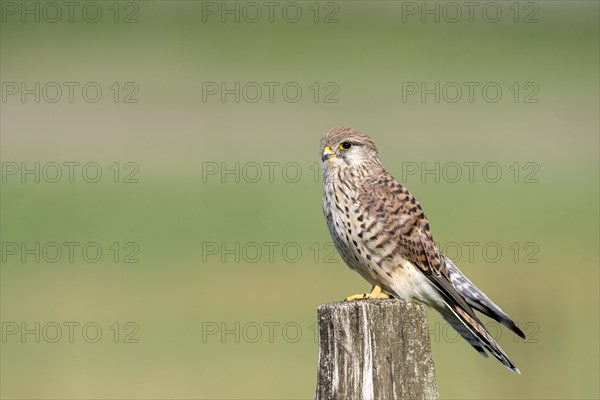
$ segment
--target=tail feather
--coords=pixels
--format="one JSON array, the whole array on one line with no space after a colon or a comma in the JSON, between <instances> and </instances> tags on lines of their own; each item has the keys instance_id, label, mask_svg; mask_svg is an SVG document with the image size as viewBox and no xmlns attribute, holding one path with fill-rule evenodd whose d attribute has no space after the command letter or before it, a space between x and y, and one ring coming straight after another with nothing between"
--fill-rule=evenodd
<instances>
[{"instance_id":1,"label":"tail feather","mask_svg":"<svg viewBox=\"0 0 600 400\"><path fill-rule=\"evenodd\" d=\"M446 312L441 312L444 319L470 344L481 354L485 353L484 348L488 351L507 368L520 374L519 370L485 328L479 319L473 318L460 308L447 303L447 308ZM451 314L447 312L449 310Z\"/></svg>"},{"instance_id":2,"label":"tail feather","mask_svg":"<svg viewBox=\"0 0 600 400\"><path fill-rule=\"evenodd\" d=\"M478 351L481 356L487 359L489 356L481 345L479 341L463 323L457 318L453 314L447 313L440 313L444 320L455 330L460 334L463 339Z\"/></svg>"},{"instance_id":3,"label":"tail feather","mask_svg":"<svg viewBox=\"0 0 600 400\"><path fill-rule=\"evenodd\" d=\"M468 305L499 322L504 325L520 337L525 340L526 336L523 332L502 309L495 304L463 274L450 259L446 256L446 263L452 283L456 289L465 299Z\"/></svg>"}]
</instances>

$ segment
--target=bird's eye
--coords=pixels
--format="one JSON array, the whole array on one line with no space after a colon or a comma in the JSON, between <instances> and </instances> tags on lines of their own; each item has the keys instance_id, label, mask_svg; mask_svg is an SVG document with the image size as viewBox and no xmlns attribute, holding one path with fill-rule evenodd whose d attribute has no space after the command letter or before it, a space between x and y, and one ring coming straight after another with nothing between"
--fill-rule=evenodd
<instances>
[{"instance_id":1,"label":"bird's eye","mask_svg":"<svg viewBox=\"0 0 600 400\"><path fill-rule=\"evenodd\" d=\"M352 143L345 141L347 142L343 142L339 144L340 149L344 150L348 150L352 147Z\"/></svg>"}]
</instances>

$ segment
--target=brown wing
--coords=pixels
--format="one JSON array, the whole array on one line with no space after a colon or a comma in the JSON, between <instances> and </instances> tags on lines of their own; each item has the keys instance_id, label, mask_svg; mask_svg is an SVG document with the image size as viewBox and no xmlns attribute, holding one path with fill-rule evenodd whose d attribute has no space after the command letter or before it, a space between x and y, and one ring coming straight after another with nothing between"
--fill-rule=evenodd
<instances>
[{"instance_id":1,"label":"brown wing","mask_svg":"<svg viewBox=\"0 0 600 400\"><path fill-rule=\"evenodd\" d=\"M398 245L395 250L401 252L402 257L412 262L430 281L438 290L449 305L456 305L468 315L478 321L479 320L472 309L452 285L444 257L437 247L431 234L428 222L420 205L409 191L389 175L382 175L362 186L359 192L359 199L372 217L378 218L378 223L385 227Z\"/></svg>"}]
</instances>

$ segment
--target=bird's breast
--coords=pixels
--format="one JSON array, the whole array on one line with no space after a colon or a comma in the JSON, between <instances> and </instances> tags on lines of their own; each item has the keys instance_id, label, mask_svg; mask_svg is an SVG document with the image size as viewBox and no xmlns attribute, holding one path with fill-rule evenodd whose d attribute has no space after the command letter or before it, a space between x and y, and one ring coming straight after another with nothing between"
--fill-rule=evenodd
<instances>
[{"instance_id":1,"label":"bird's breast","mask_svg":"<svg viewBox=\"0 0 600 400\"><path fill-rule=\"evenodd\" d=\"M329 230L334 244L340 255L347 265L358 272L367 280L373 284L381 283L386 273L382 267L386 262L391 262L391 258L385 259L386 246L377 247L378 229L369 212L360 202L356 193L333 183L324 187L323 208Z\"/></svg>"},{"instance_id":2,"label":"bird's breast","mask_svg":"<svg viewBox=\"0 0 600 400\"><path fill-rule=\"evenodd\" d=\"M367 207L359 201L358 197L355 192L345 191L337 185L333 183L324 186L323 208L329 230L335 246L345 263L373 285L377 284L398 297L407 299L416 298L427 303L431 302L431 289L426 277L409 261L403 257L400 243L397 237L391 234L386 223Z\"/></svg>"}]
</instances>

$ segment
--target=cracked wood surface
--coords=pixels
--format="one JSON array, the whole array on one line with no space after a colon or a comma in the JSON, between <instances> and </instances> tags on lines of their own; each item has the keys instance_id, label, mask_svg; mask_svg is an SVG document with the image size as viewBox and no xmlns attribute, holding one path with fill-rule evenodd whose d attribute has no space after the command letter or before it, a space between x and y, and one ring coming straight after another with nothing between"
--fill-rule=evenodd
<instances>
[{"instance_id":1,"label":"cracked wood surface","mask_svg":"<svg viewBox=\"0 0 600 400\"><path fill-rule=\"evenodd\" d=\"M419 304L392 299L388 300L370 300L339 302L323 305L318 308L319 338L319 357L316 396L316 400L343 399L382 399L386 400L395 399L439 399L432 357L425 307Z\"/></svg>"}]
</instances>

